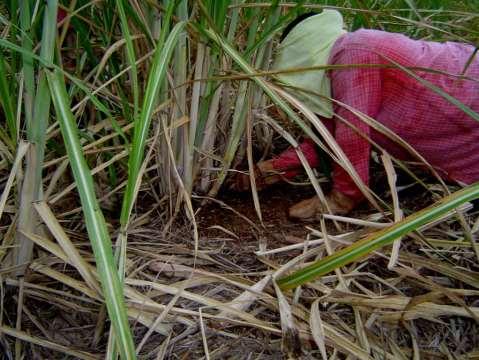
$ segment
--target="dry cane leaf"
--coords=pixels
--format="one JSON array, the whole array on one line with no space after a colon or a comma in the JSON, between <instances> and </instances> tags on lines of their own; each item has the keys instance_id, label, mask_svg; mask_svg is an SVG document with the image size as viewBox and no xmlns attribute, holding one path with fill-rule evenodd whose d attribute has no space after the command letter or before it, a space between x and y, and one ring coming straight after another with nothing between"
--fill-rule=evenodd
<instances>
[{"instance_id":1,"label":"dry cane leaf","mask_svg":"<svg viewBox=\"0 0 479 360\"><path fill-rule=\"evenodd\" d=\"M43 200L42 202L34 203L34 206L40 216L67 256L70 262L79 272L90 288L101 294L101 288L98 282L93 275L90 270L88 262L82 257L58 221L55 216L46 203Z\"/></svg>"},{"instance_id":2,"label":"dry cane leaf","mask_svg":"<svg viewBox=\"0 0 479 360\"><path fill-rule=\"evenodd\" d=\"M319 305L319 298L311 305L310 318L310 327L312 335L320 351L323 360L327 360L328 359L326 351L324 329L323 331L323 326L320 314Z\"/></svg>"},{"instance_id":3,"label":"dry cane leaf","mask_svg":"<svg viewBox=\"0 0 479 360\"><path fill-rule=\"evenodd\" d=\"M279 309L282 333L282 342L283 352L288 354L288 357L294 359L298 357L301 353L301 346L298 331L295 324L294 319L290 305L278 286L274 280L273 283L278 301L278 305Z\"/></svg>"},{"instance_id":4,"label":"dry cane leaf","mask_svg":"<svg viewBox=\"0 0 479 360\"><path fill-rule=\"evenodd\" d=\"M359 311L358 308L354 307L353 310L354 311L355 323L356 330L359 342L365 351L369 353L371 352L371 348L366 334L364 325Z\"/></svg>"},{"instance_id":5,"label":"dry cane leaf","mask_svg":"<svg viewBox=\"0 0 479 360\"><path fill-rule=\"evenodd\" d=\"M22 331L18 331L4 325L0 327L0 331L5 334L30 343L34 344L56 351L75 357L79 359L88 360L95 360L100 359L100 356L82 351L78 351L62 345L60 345L50 341L32 336Z\"/></svg>"},{"instance_id":6,"label":"dry cane leaf","mask_svg":"<svg viewBox=\"0 0 479 360\"><path fill-rule=\"evenodd\" d=\"M394 218L394 222L400 222L403 218L403 213L400 208L398 194L396 187L397 176L390 156L388 153L384 152L381 157L386 171L388 182L390 189L393 202ZM394 268L398 260L400 246L401 244L401 238L399 238L394 241L388 265L388 269Z\"/></svg>"},{"instance_id":7,"label":"dry cane leaf","mask_svg":"<svg viewBox=\"0 0 479 360\"><path fill-rule=\"evenodd\" d=\"M258 282L252 286L247 290L246 290L228 304L231 307L241 311L246 311L252 304L262 294L260 294L269 283L271 280L271 275L268 275ZM228 312L222 311L217 315L222 316L226 316Z\"/></svg>"}]
</instances>

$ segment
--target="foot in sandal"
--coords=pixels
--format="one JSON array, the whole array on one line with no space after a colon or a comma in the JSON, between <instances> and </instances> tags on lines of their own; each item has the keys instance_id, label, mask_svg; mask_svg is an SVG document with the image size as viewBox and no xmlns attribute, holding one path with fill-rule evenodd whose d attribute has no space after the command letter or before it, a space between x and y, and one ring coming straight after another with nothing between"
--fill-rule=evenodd
<instances>
[{"instance_id":1,"label":"foot in sandal","mask_svg":"<svg viewBox=\"0 0 479 360\"><path fill-rule=\"evenodd\" d=\"M289 217L296 220L305 221L317 219L320 214L327 212L318 196L313 196L315 197L301 201L289 208ZM340 215L344 215L350 212L355 207L356 203L349 197L337 191L333 190L326 196L326 200L328 203L329 209L333 214Z\"/></svg>"}]
</instances>

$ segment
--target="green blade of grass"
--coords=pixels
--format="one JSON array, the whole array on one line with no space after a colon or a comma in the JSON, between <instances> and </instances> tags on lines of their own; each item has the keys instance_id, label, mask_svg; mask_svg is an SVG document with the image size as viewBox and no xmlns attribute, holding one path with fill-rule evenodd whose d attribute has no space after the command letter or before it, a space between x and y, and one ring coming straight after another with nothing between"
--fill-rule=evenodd
<instances>
[{"instance_id":1,"label":"green blade of grass","mask_svg":"<svg viewBox=\"0 0 479 360\"><path fill-rule=\"evenodd\" d=\"M131 81L134 103L134 115L133 117L135 120L138 113L139 95L139 89L137 69L136 62L136 57L132 39L129 28L124 6L124 0L118 0L117 3L118 10L120 17L120 22L123 35L126 42L126 48L128 63L131 68L130 73Z\"/></svg>"},{"instance_id":2,"label":"green blade of grass","mask_svg":"<svg viewBox=\"0 0 479 360\"><path fill-rule=\"evenodd\" d=\"M252 46L245 49L245 55L249 55L266 43L270 41L276 33L282 28L289 22L293 20L298 14L298 10L302 8L302 4L306 2L303 0L297 2L294 8L288 11L288 13L278 19L279 13L275 10L280 10L278 1L272 1L265 17L265 22L263 31L258 34L259 38Z\"/></svg>"},{"instance_id":3,"label":"green blade of grass","mask_svg":"<svg viewBox=\"0 0 479 360\"><path fill-rule=\"evenodd\" d=\"M0 51L0 104L2 105L4 113L7 123L8 131L10 135L11 142L16 145L17 135L16 116L12 101L10 94L11 89L9 88L3 55Z\"/></svg>"},{"instance_id":4,"label":"green blade of grass","mask_svg":"<svg viewBox=\"0 0 479 360\"><path fill-rule=\"evenodd\" d=\"M22 185L21 198L21 205L19 213L18 229L21 230L16 235L17 246L15 249L15 261L16 265L22 265L30 261L32 257L33 247L33 243L21 233L38 231L37 226L37 217L31 205L33 201L40 200L43 195L43 188L42 169L45 151L45 143L46 131L49 119L50 107L51 100L47 80L45 77L45 69L41 68L37 74L38 84L33 102L33 118L31 122L28 121L28 111L26 105L26 124L28 141L34 145L29 148L26 163L24 180ZM39 58L44 62L49 63L53 62L56 35L57 31L57 16L58 0L49 0L46 4L43 19L41 49ZM26 91L25 98L25 104L28 103L27 99L31 91ZM31 61L33 57L28 57ZM25 80L27 79L25 72Z\"/></svg>"},{"instance_id":5,"label":"green blade of grass","mask_svg":"<svg viewBox=\"0 0 479 360\"><path fill-rule=\"evenodd\" d=\"M33 53L33 51L19 46L5 39L0 39L0 46L18 53L27 58L38 61L42 66L51 70L55 70L59 71L82 91L86 94L86 98L81 101L85 101L89 98L97 109L106 115L111 120L112 126L122 138L127 145L129 143L128 139L115 119L115 118L108 108L96 95L97 91L92 91L79 79L65 71L60 67L54 64L49 60L37 55ZM25 113L27 126L27 134L30 127L28 119L28 113L26 109ZM28 98L26 93L24 97L25 105L27 108ZM27 136L34 136L32 134ZM77 105L74 107L78 107L78 103ZM2 140L6 140L3 137Z\"/></svg>"},{"instance_id":6,"label":"green blade of grass","mask_svg":"<svg viewBox=\"0 0 479 360\"><path fill-rule=\"evenodd\" d=\"M436 219L466 202L479 198L479 183L474 184L444 198L433 205L409 216L402 221L395 224L390 227L373 234L339 251L316 262L290 275L279 279L278 284L283 289L291 289L320 277L338 268L351 263L369 254L375 250L391 243L398 238L403 236Z\"/></svg>"},{"instance_id":7,"label":"green blade of grass","mask_svg":"<svg viewBox=\"0 0 479 360\"><path fill-rule=\"evenodd\" d=\"M124 227L128 222L135 197L134 191L138 173L142 163L146 144L147 137L155 104L157 99L158 91L165 77L168 64L180 34L184 30L185 22L180 22L172 30L165 43L164 46L160 46L156 49L153 62L148 79L145 95L140 115L135 124L134 135L131 152L129 160L128 181L126 191L124 197L121 218L121 222Z\"/></svg>"},{"instance_id":8,"label":"green blade of grass","mask_svg":"<svg viewBox=\"0 0 479 360\"><path fill-rule=\"evenodd\" d=\"M188 39L185 31L180 36L177 43L173 60L173 79L174 77L173 88L175 103L173 115L174 119L178 119L187 114L187 86L180 86L185 83L188 75ZM179 163L185 170L183 180L187 189L188 193L191 193L191 189L193 178L192 172L193 164L193 148L188 146L188 141L192 136L194 142L194 133L188 133L188 127L181 127L176 130L176 137L177 159L180 159ZM182 0L178 4L176 11L177 16L180 21L188 21L188 5L186 0Z\"/></svg>"},{"instance_id":9,"label":"green blade of grass","mask_svg":"<svg viewBox=\"0 0 479 360\"><path fill-rule=\"evenodd\" d=\"M126 229L135 200L138 189L138 177L143 159L146 142L154 107L157 102L158 93L165 77L169 61L171 57L180 34L185 26L184 22L178 23L171 32L165 42L166 34L166 30L169 29L169 22L173 9L173 2L168 8L166 23L163 28L163 31L158 42L149 76L141 111L135 120L134 137L130 154L128 166L128 179L122 205L122 211L120 219L121 229L117 242L117 249L115 253L115 259L117 259L119 279L121 283L124 278L124 273L126 257ZM108 358L115 358L115 350L111 348L114 341L114 337L110 335L109 342Z\"/></svg>"},{"instance_id":10,"label":"green blade of grass","mask_svg":"<svg viewBox=\"0 0 479 360\"><path fill-rule=\"evenodd\" d=\"M29 54L33 52L33 41L29 35L32 33L31 28L31 16L30 1L24 1L20 7L20 22L22 31L21 34L21 46L17 47L26 51L21 53L23 65L22 73L24 78L24 87L25 91L24 96L25 113L27 132L28 136L33 116L33 101L35 89L34 66L32 56Z\"/></svg>"},{"instance_id":11,"label":"green blade of grass","mask_svg":"<svg viewBox=\"0 0 479 360\"><path fill-rule=\"evenodd\" d=\"M124 270L126 258L126 230L138 190L138 177L143 159L149 129L155 104L157 103L158 93L165 77L169 61L171 57L180 34L183 30L186 23L181 21L174 27L166 40L163 32L158 42L149 76L141 111L138 117L135 121L134 136L128 164L128 179L122 205L122 210L120 218L121 230L117 242L117 249L114 257L118 259L118 264L120 279L124 279ZM169 26L169 21L163 28L164 32ZM168 12L170 16L173 9L171 5Z\"/></svg>"},{"instance_id":12,"label":"green blade of grass","mask_svg":"<svg viewBox=\"0 0 479 360\"><path fill-rule=\"evenodd\" d=\"M35 180L36 186L35 191L37 195L40 191L42 180L42 168L45 150L45 142L46 130L48 125L51 101L50 94L48 90L48 83L45 74L45 69L40 68L38 78L38 84L36 92L33 111L34 119L31 130L32 138L28 140L36 144L36 160L37 168L35 174ZM42 31L42 43L40 57L47 63L52 63L54 58L55 42L57 31L57 16L58 0L49 0L46 9Z\"/></svg>"},{"instance_id":13,"label":"green blade of grass","mask_svg":"<svg viewBox=\"0 0 479 360\"><path fill-rule=\"evenodd\" d=\"M120 279L123 280L126 257L126 230L134 203L137 195L139 182L138 178L143 159L148 134L155 105L157 102L159 89L161 88L168 66L169 61L173 53L180 34L183 30L186 23L181 21L174 27L166 40L165 30L169 28L169 20L173 10L172 4L168 9L167 16L167 21L163 28L163 32L158 42L149 76L141 111L138 117L135 121L134 136L128 164L128 178L125 192L122 204L122 210L120 218L121 230L117 242L117 249L114 257L118 260L118 264Z\"/></svg>"},{"instance_id":14,"label":"green blade of grass","mask_svg":"<svg viewBox=\"0 0 479 360\"><path fill-rule=\"evenodd\" d=\"M132 21L135 26L145 35L150 45L155 45L155 40L149 25L145 20L140 14L137 7L132 6L129 2L125 2L124 6L126 17ZM176 3L173 0L172 3Z\"/></svg>"},{"instance_id":15,"label":"green blade of grass","mask_svg":"<svg viewBox=\"0 0 479 360\"><path fill-rule=\"evenodd\" d=\"M114 330L122 359L136 359L134 344L128 322L122 287L114 260L111 241L104 218L94 191L93 179L85 159L79 139L78 130L72 113L63 77L60 71L56 70L47 74L54 105L74 177L77 184L87 229L95 257L109 316Z\"/></svg>"},{"instance_id":16,"label":"green blade of grass","mask_svg":"<svg viewBox=\"0 0 479 360\"><path fill-rule=\"evenodd\" d=\"M226 171L231 165L238 148L246 126L247 107L245 104L249 94L251 94L252 88L249 82L245 81L241 81L237 93L231 124L231 129L227 143L225 153L223 159L222 168L215 183L209 192L209 196L214 197L218 191L226 175ZM255 40L256 35L258 31L259 21L256 11L252 18L248 31L247 40L247 45L252 46ZM216 40L220 40L220 35L216 32L206 29L202 29L209 38L213 34L217 36ZM251 60L249 56L241 59L246 63ZM202 8L204 14L212 9ZM217 24L212 23L212 19L208 22L213 26L217 28ZM224 45L220 42L217 42L219 46ZM229 35L233 35L230 30Z\"/></svg>"}]
</instances>

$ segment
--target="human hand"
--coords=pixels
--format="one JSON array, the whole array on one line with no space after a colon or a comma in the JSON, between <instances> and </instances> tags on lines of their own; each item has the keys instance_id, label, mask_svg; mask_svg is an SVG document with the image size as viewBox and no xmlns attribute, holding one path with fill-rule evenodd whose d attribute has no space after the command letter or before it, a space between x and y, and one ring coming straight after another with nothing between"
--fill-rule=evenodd
<instances>
[{"instance_id":1,"label":"human hand","mask_svg":"<svg viewBox=\"0 0 479 360\"><path fill-rule=\"evenodd\" d=\"M255 184L258 191L262 190L270 185L275 183L281 180L280 175L275 174L272 160L268 160L257 163L253 168L253 172L255 177ZM242 192L247 191L251 189L251 183L250 174L243 172L236 172L229 180L227 185L230 190Z\"/></svg>"}]
</instances>

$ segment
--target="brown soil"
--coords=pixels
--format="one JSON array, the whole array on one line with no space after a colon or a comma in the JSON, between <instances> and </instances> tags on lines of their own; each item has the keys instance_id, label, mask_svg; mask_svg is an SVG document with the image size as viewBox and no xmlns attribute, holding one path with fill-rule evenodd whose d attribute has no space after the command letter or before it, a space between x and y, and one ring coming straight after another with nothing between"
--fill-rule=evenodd
<instances>
[{"instance_id":1,"label":"brown soil","mask_svg":"<svg viewBox=\"0 0 479 360\"><path fill-rule=\"evenodd\" d=\"M319 222L304 223L291 221L287 215L288 207L315 194L310 186L294 186L282 183L271 187L259 194L263 220L262 225L256 213L251 193L224 192L207 204L199 208L201 199L195 200L196 216L200 233L199 251L205 256L194 257L191 225L186 216L178 216L177 221L165 232L167 218L164 211L153 212L148 221L134 229L129 235L128 258L135 266L133 278L177 286L183 282L192 268L226 277L244 285L251 285L263 278L265 273L285 263L301 253L303 249L262 257L253 254L264 244L268 250L303 241L310 232L307 227L319 229ZM100 306L96 303L84 303L73 298L66 303L57 295L42 296L43 292L26 294L26 309L34 309L39 321L53 340L62 345L90 352L103 352L107 343L109 323L100 324L102 332L97 343L92 343L99 320ZM246 359L259 358L268 360L287 359L281 336L252 326L245 326L232 322L219 322L215 319L204 318L207 344L217 359ZM442 344L456 354L465 354L478 346L477 325L473 319L454 316L444 316L439 323L418 318L411 323L416 331L421 358L443 359L438 349ZM351 285L350 290L359 293L366 289L376 294L392 295L396 294L365 274L372 274L387 281L392 280L405 296L418 297L429 293L428 286L416 280L398 278L396 274L387 270L387 259L374 257L359 264L364 275L355 279L361 288ZM204 359L203 336L198 329L189 329L172 319L173 329L166 356L167 359ZM242 292L239 288L216 278L210 279L197 275L187 291L227 304ZM379 322L368 328L368 336L381 348L387 349L390 338L404 349L411 349L410 333L400 323L392 324ZM355 328L355 315L348 304L326 304L321 304L322 320L343 331ZM430 194L419 188L410 188L400 195L408 212L425 206L432 201ZM280 329L280 312L258 299L248 312ZM72 288L60 283L52 282L51 278L32 272L25 281L72 293ZM155 358L158 346L166 341L164 336L154 332L141 352L145 359ZM47 349L28 344L26 348L27 358L44 358L59 359L64 357ZM205 313L216 315L217 311L185 297L177 300L175 307L196 311L201 307ZM325 294L305 286L298 307L308 310L314 301ZM54 256L49 256L43 251L38 251L41 261L80 280L72 268L58 263ZM72 222L69 234L83 252L91 253L85 234ZM416 266L417 273L448 281L449 287L459 289L465 286L459 280ZM168 304L174 296L146 288L136 288L158 303ZM301 359L315 359L320 357L315 345L306 340L301 343ZM22 326L38 338L46 337L26 315ZM405 253L420 254L418 244L409 239L403 242L402 249ZM138 344L146 333L146 328L135 322L133 327L135 340ZM375 211L365 204L351 217L363 218ZM152 203L143 198L139 202L144 208L136 210L142 214L151 209ZM16 314L16 301L9 301L5 314ZM12 298L18 294L18 287L8 287L6 297ZM456 261L452 257L445 262L453 261L461 269L472 267L468 263ZM477 298L472 296L465 299L468 305L477 306ZM164 265L153 267L155 263L175 265L180 269L176 272ZM275 297L274 289L269 285L263 292ZM331 235L338 232L328 220L328 231ZM81 305L82 311L73 310L64 304L71 304L76 308ZM14 318L9 316L7 323L14 327ZM384 199L388 198L379 187L375 187ZM343 232L354 229L343 224ZM464 259L475 260L467 254ZM365 320L368 312L364 311L362 315ZM333 288L335 283L325 283ZM83 295L73 290L74 295ZM14 349L11 342L8 348Z\"/></svg>"},{"instance_id":2,"label":"brown soil","mask_svg":"<svg viewBox=\"0 0 479 360\"><path fill-rule=\"evenodd\" d=\"M301 200L314 196L314 190L307 186L301 187L284 184L278 184L259 193L261 212L264 226L262 226L254 206L253 198L250 192L241 193L231 192L220 194L219 200L232 209L227 208L218 203L212 203L203 207L198 214L197 219L205 237L211 238L224 237L227 233L211 226L220 226L232 232L243 242L257 241L262 237L266 237L268 242L275 241L284 243L293 242L295 237L303 241L308 232L306 226L311 224L293 221L288 218L288 208ZM248 219L256 226L251 225Z\"/></svg>"}]
</instances>

